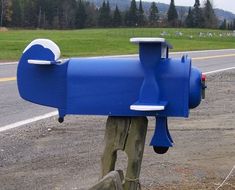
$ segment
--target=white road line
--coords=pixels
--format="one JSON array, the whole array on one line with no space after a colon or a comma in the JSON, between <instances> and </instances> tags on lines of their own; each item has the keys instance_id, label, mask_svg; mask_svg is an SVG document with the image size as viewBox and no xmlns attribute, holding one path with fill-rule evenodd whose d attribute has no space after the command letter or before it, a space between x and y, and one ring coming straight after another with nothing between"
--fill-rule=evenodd
<instances>
[{"instance_id":1,"label":"white road line","mask_svg":"<svg viewBox=\"0 0 235 190\"><path fill-rule=\"evenodd\" d=\"M10 65L14 65L19 63L17 62L2 62L4 63L0 63L0 66Z\"/></svg>"},{"instance_id":2,"label":"white road line","mask_svg":"<svg viewBox=\"0 0 235 190\"><path fill-rule=\"evenodd\" d=\"M25 120L11 124L1 127L0 128L0 133L11 129L17 128L24 125L38 121L52 117L58 115L58 111L53 111L55 112L51 112L40 116L35 117ZM203 73L207 75L216 73L230 70L235 69L235 67L231 67L229 68L221 69L207 72Z\"/></svg>"},{"instance_id":3,"label":"white road line","mask_svg":"<svg viewBox=\"0 0 235 190\"><path fill-rule=\"evenodd\" d=\"M204 50L190 51L184 51L176 52L172 52L169 54L173 54L188 53L198 53L213 52L219 52L230 51L234 51L235 49L219 49L217 50Z\"/></svg>"},{"instance_id":4,"label":"white road line","mask_svg":"<svg viewBox=\"0 0 235 190\"><path fill-rule=\"evenodd\" d=\"M0 128L0 132L2 132L12 129L17 128L24 125L38 121L52 117L58 115L58 111L53 111L55 112L51 112L40 116L35 117L25 120L21 121L11 124L1 127Z\"/></svg>"},{"instance_id":5,"label":"white road line","mask_svg":"<svg viewBox=\"0 0 235 190\"><path fill-rule=\"evenodd\" d=\"M216 73L230 70L235 69L235 67L231 67L229 68L221 69L207 72L206 72L202 74L208 75Z\"/></svg>"}]
</instances>

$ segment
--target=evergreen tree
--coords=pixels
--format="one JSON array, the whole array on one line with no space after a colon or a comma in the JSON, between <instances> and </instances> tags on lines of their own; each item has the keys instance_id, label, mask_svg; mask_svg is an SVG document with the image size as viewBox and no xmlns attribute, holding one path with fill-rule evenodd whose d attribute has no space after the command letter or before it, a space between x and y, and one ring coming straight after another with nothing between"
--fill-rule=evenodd
<instances>
[{"instance_id":1,"label":"evergreen tree","mask_svg":"<svg viewBox=\"0 0 235 190\"><path fill-rule=\"evenodd\" d=\"M3 0L0 0L0 27L2 27L3 23L3 5L2 4Z\"/></svg>"},{"instance_id":2,"label":"evergreen tree","mask_svg":"<svg viewBox=\"0 0 235 190\"><path fill-rule=\"evenodd\" d=\"M37 18L36 3L35 1L27 0L24 3L24 12L23 25L26 27L34 28L37 27Z\"/></svg>"},{"instance_id":3,"label":"evergreen tree","mask_svg":"<svg viewBox=\"0 0 235 190\"><path fill-rule=\"evenodd\" d=\"M229 21L227 24L227 30L230 30L231 28L231 23Z\"/></svg>"},{"instance_id":4,"label":"evergreen tree","mask_svg":"<svg viewBox=\"0 0 235 190\"><path fill-rule=\"evenodd\" d=\"M189 7L188 13L187 17L185 21L185 25L188 27L193 27L193 17L191 7Z\"/></svg>"},{"instance_id":5,"label":"evergreen tree","mask_svg":"<svg viewBox=\"0 0 235 190\"><path fill-rule=\"evenodd\" d=\"M51 24L52 28L56 28L57 29L61 27L60 24L60 14L59 10L61 9L59 5L56 3L55 3L53 7L53 15L51 19ZM39 9L39 14L40 12L40 7Z\"/></svg>"},{"instance_id":6,"label":"evergreen tree","mask_svg":"<svg viewBox=\"0 0 235 190\"><path fill-rule=\"evenodd\" d=\"M59 12L60 28L64 29L65 28L75 28L76 24L76 10L77 4L76 0L59 0L59 3L57 4ZM54 12L48 13L47 18L48 16L49 23L51 23L53 18ZM50 24L49 25L50 27Z\"/></svg>"},{"instance_id":7,"label":"evergreen tree","mask_svg":"<svg viewBox=\"0 0 235 190\"><path fill-rule=\"evenodd\" d=\"M198 27L203 27L203 20L202 11L200 7L200 0L195 0L194 9L192 10L193 26L193 27L200 28Z\"/></svg>"},{"instance_id":8,"label":"evergreen tree","mask_svg":"<svg viewBox=\"0 0 235 190\"><path fill-rule=\"evenodd\" d=\"M85 27L85 23L86 23L87 16L85 8L85 4L84 4L83 0L79 0L77 3L76 15L76 19L75 22L76 28L80 28L80 29Z\"/></svg>"},{"instance_id":9,"label":"evergreen tree","mask_svg":"<svg viewBox=\"0 0 235 190\"><path fill-rule=\"evenodd\" d=\"M68 4L70 5L64 6L64 1L60 0L47 1L45 0L40 0L41 2L41 15L43 15L43 17L41 16L43 19L42 26L45 28L64 28L62 20L63 17L73 17L71 18L64 19L68 22L70 22L70 24L68 24L64 23L70 27L74 27L75 19L75 12L76 4L75 0L72 0L68 1ZM65 13L65 11L71 8L72 6L72 8L69 13ZM40 6L39 9L39 14L40 12ZM73 26L69 25L72 23ZM59 17L61 16L62 18ZM62 6L63 4L63 8Z\"/></svg>"},{"instance_id":10,"label":"evergreen tree","mask_svg":"<svg viewBox=\"0 0 235 190\"><path fill-rule=\"evenodd\" d=\"M214 11L212 6L210 0L208 0L205 2L205 6L203 10L204 22L204 27L209 28L217 28L217 18Z\"/></svg>"},{"instance_id":11,"label":"evergreen tree","mask_svg":"<svg viewBox=\"0 0 235 190\"><path fill-rule=\"evenodd\" d=\"M134 27L135 26L142 26L146 25L147 21L149 26L158 26L158 22L159 18L157 5L153 2L150 7L148 17L145 17L142 0L139 1L137 6L136 0L131 0L128 11L122 13L117 5L113 12L110 8L109 1L105 0L104 1L99 9L97 8L95 4L89 3L89 0L0 0L0 25L16 27L47 28L80 28L100 26L101 27L108 27L112 26L117 27L123 25ZM185 20L185 11L182 9L177 11L173 0L171 0L169 9L167 13L167 18L169 26L179 26L183 21L187 27L199 27L216 28L218 24L218 19L217 19L210 0L205 0L205 6L201 9L200 0L195 0L194 7L189 9L187 18ZM227 23L223 22L220 27L225 28L229 27L231 29L235 30L235 20ZM109 0L113 4L116 0Z\"/></svg>"},{"instance_id":12,"label":"evergreen tree","mask_svg":"<svg viewBox=\"0 0 235 190\"><path fill-rule=\"evenodd\" d=\"M159 18L158 14L159 12L155 2L152 2L150 7L149 14L149 25L152 26L157 26L157 23Z\"/></svg>"},{"instance_id":13,"label":"evergreen tree","mask_svg":"<svg viewBox=\"0 0 235 190\"><path fill-rule=\"evenodd\" d=\"M99 10L98 25L104 27L105 27L105 18L106 20L105 15L106 7L106 3L104 0L103 3Z\"/></svg>"},{"instance_id":14,"label":"evergreen tree","mask_svg":"<svg viewBox=\"0 0 235 190\"><path fill-rule=\"evenodd\" d=\"M106 19L106 27L110 27L111 25L112 19L111 14L111 10L110 6L109 1L107 1L105 13Z\"/></svg>"},{"instance_id":15,"label":"evergreen tree","mask_svg":"<svg viewBox=\"0 0 235 190\"><path fill-rule=\"evenodd\" d=\"M110 11L111 13L110 8L109 2L108 0L107 5L105 1L104 1L101 8L100 7L99 12L98 25L102 27L109 27L111 23L111 18Z\"/></svg>"},{"instance_id":16,"label":"evergreen tree","mask_svg":"<svg viewBox=\"0 0 235 190\"><path fill-rule=\"evenodd\" d=\"M97 26L97 20L99 12L94 3L86 2L85 3L85 8L87 16L86 22L86 26L84 27L93 27Z\"/></svg>"},{"instance_id":17,"label":"evergreen tree","mask_svg":"<svg viewBox=\"0 0 235 190\"><path fill-rule=\"evenodd\" d=\"M231 21L228 25L228 30L233 30L234 26L233 25L233 21Z\"/></svg>"},{"instance_id":18,"label":"evergreen tree","mask_svg":"<svg viewBox=\"0 0 235 190\"><path fill-rule=\"evenodd\" d=\"M21 25L21 19L22 17L21 12L21 8L20 1L18 0L13 0L12 3L12 12L13 10L12 19L11 25L15 27L20 27Z\"/></svg>"},{"instance_id":19,"label":"evergreen tree","mask_svg":"<svg viewBox=\"0 0 235 190\"><path fill-rule=\"evenodd\" d=\"M131 1L131 5L128 12L126 14L125 18L127 26L135 26L139 23L137 23L138 19L137 11L138 11L137 9L136 2L137 1L133 0Z\"/></svg>"},{"instance_id":20,"label":"evergreen tree","mask_svg":"<svg viewBox=\"0 0 235 190\"><path fill-rule=\"evenodd\" d=\"M145 24L145 17L143 8L142 3L142 1L140 0L139 4L138 15L138 26L144 26Z\"/></svg>"},{"instance_id":21,"label":"evergreen tree","mask_svg":"<svg viewBox=\"0 0 235 190\"><path fill-rule=\"evenodd\" d=\"M178 15L175 5L174 0L171 0L170 6L168 10L167 15L168 22L170 26L177 26L178 19Z\"/></svg>"},{"instance_id":22,"label":"evergreen tree","mask_svg":"<svg viewBox=\"0 0 235 190\"><path fill-rule=\"evenodd\" d=\"M227 20L225 18L224 21L221 23L220 28L220 29L225 30L227 27Z\"/></svg>"},{"instance_id":23,"label":"evergreen tree","mask_svg":"<svg viewBox=\"0 0 235 190\"><path fill-rule=\"evenodd\" d=\"M128 10L124 12L124 24L125 26L129 26L130 25L129 22L129 10Z\"/></svg>"},{"instance_id":24,"label":"evergreen tree","mask_svg":"<svg viewBox=\"0 0 235 190\"><path fill-rule=\"evenodd\" d=\"M4 19L4 11L5 9L4 0L0 0L0 27L4 26L3 25Z\"/></svg>"},{"instance_id":25,"label":"evergreen tree","mask_svg":"<svg viewBox=\"0 0 235 190\"><path fill-rule=\"evenodd\" d=\"M115 12L114 10L113 17L112 24L114 27L118 27L122 25L122 17L117 5L116 4Z\"/></svg>"}]
</instances>

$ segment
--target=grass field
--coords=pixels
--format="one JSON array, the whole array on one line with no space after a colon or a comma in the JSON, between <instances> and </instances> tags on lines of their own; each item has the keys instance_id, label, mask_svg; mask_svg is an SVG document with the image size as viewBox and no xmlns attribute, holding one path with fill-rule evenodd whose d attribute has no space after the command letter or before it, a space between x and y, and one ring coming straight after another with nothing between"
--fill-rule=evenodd
<instances>
[{"instance_id":1,"label":"grass field","mask_svg":"<svg viewBox=\"0 0 235 190\"><path fill-rule=\"evenodd\" d=\"M62 57L83 56L111 55L124 54L130 54L137 53L137 46L130 43L128 38L135 37L165 37L174 47L173 51L192 50L215 49L235 48L235 36L232 35L231 31L210 30L202 29L180 29L168 28L170 29L162 28L137 28L135 29L95 29L73 30L65 30L61 31L55 30L11 30L3 32L0 32L0 60L4 61L11 60L18 60L27 44L36 38L48 38L56 42L59 46L62 53ZM164 36L160 35L164 33Z\"/></svg>"}]
</instances>

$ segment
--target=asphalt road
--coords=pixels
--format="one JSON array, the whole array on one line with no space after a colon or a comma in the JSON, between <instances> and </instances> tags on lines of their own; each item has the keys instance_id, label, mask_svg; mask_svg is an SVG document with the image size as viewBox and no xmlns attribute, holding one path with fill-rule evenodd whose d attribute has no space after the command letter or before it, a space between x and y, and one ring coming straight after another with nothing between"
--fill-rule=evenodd
<instances>
[{"instance_id":1,"label":"asphalt road","mask_svg":"<svg viewBox=\"0 0 235 190\"><path fill-rule=\"evenodd\" d=\"M56 110L54 109L36 105L25 101L20 98L17 89L17 84L14 78L16 76L17 64L0 64L0 123L0 127L13 123L34 117ZM193 58L193 65L199 68L202 72L206 72L221 69L232 67L235 67L235 49L230 50L222 50L208 51L186 52L172 53L169 57L175 57L180 58L184 54L186 54Z\"/></svg>"}]
</instances>

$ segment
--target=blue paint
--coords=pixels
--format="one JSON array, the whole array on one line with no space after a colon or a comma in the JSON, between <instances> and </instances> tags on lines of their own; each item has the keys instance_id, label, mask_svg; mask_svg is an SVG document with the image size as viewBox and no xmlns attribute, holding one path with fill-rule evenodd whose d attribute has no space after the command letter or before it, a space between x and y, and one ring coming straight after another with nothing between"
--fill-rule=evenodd
<instances>
[{"instance_id":1,"label":"blue paint","mask_svg":"<svg viewBox=\"0 0 235 190\"><path fill-rule=\"evenodd\" d=\"M28 63L28 59L47 60L54 61L54 54L50 50L43 47L39 45L34 45L27 51L23 54L19 62L17 73L17 77L18 89L20 94L22 98L28 101L38 104L52 107L60 109L65 109L66 103L66 76L68 63L64 63L63 65L34 65Z\"/></svg>"},{"instance_id":2,"label":"blue paint","mask_svg":"<svg viewBox=\"0 0 235 190\"><path fill-rule=\"evenodd\" d=\"M167 118L168 117L164 117L160 116L156 118L156 124L155 131L150 144L151 146L162 147L172 147L173 145L173 141L168 129Z\"/></svg>"},{"instance_id":3,"label":"blue paint","mask_svg":"<svg viewBox=\"0 0 235 190\"><path fill-rule=\"evenodd\" d=\"M65 61L61 64L58 64L58 60L55 60L55 54L50 48L46 48L39 44L34 45L24 52L20 60L17 73L18 87L21 97L26 100L41 105L53 107L58 109L61 118L68 114L91 115L128 116L157 116L156 130L150 145L168 147L172 146L173 141L168 130L167 121L167 117L189 117L189 108L195 108L200 104L202 87L201 78L201 73L198 69L191 67L191 60L185 56L180 59L174 59L168 58L168 46L165 57L162 54L162 50L166 45L162 43L153 42L149 43L140 42L140 58L72 58ZM165 109L161 111L138 111L129 109L131 105L158 106L165 106ZM53 64L47 65L39 65L29 64L27 60L44 60L49 61Z\"/></svg>"}]
</instances>

